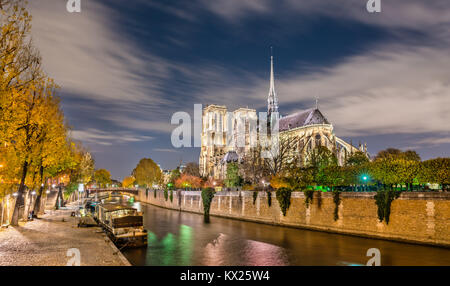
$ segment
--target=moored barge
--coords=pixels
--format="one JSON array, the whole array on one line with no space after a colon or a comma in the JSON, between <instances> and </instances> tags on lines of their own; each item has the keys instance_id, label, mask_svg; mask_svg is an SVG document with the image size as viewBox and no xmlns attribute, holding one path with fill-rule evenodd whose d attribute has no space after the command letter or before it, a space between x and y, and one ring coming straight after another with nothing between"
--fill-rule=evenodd
<instances>
[{"instance_id":1,"label":"moored barge","mask_svg":"<svg viewBox=\"0 0 450 286\"><path fill-rule=\"evenodd\" d=\"M143 215L134 208L126 204L108 203L100 204L95 206L96 210L96 218L98 222L102 227L113 242L119 246L128 247L138 247L147 245L147 232L144 228L143 223Z\"/></svg>"}]
</instances>

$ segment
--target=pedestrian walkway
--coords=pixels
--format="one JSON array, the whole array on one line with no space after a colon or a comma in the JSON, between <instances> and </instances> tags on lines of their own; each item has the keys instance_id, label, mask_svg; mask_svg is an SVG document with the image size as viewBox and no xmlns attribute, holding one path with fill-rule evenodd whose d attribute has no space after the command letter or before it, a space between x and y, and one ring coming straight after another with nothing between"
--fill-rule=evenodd
<instances>
[{"instance_id":1,"label":"pedestrian walkway","mask_svg":"<svg viewBox=\"0 0 450 286\"><path fill-rule=\"evenodd\" d=\"M67 265L69 260L74 257L74 250L69 251L69 249L78 249L80 253L80 265L107 266L124 266L130 264L106 236L99 227L83 228L77 228L77 218L70 216L73 210L69 209L63 210L47 210L45 214L36 219L18 227L10 227L4 231L0 231L0 265L35 266L62 266Z\"/></svg>"}]
</instances>

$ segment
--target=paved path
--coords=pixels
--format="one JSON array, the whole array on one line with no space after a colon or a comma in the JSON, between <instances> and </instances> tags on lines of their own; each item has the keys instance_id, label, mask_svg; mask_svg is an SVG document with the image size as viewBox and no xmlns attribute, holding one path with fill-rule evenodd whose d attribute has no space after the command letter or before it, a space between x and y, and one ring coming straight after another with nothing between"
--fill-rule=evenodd
<instances>
[{"instance_id":1,"label":"paved path","mask_svg":"<svg viewBox=\"0 0 450 286\"><path fill-rule=\"evenodd\" d=\"M22 226L9 228L0 232L0 265L28 265L62 266L67 265L70 258L67 255L67 251L72 248L77 248L80 252L80 265L111 266L120 266L129 265L129 263L106 236L99 227L83 228L77 228L77 219L70 216L72 210L65 210L51 211L47 210L45 214L38 219L28 222Z\"/></svg>"}]
</instances>

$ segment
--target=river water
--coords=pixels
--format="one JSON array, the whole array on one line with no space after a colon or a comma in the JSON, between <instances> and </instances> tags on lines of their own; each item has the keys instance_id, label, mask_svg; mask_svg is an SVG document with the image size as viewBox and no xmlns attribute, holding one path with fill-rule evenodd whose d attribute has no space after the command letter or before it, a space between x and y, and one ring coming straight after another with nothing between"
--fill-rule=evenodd
<instances>
[{"instance_id":1,"label":"river water","mask_svg":"<svg viewBox=\"0 0 450 286\"><path fill-rule=\"evenodd\" d=\"M220 265L229 266L240 265L263 266L302 265L365 265L370 258L366 256L368 248L379 248L381 255L381 265L450 265L450 249L371 239L357 237L254 223L223 218L211 217L211 224L204 224L202 215L176 211L145 204L136 203L137 207L144 211L144 225L149 232L147 248L125 250L124 255L134 265L156 265L160 266L179 265Z\"/></svg>"}]
</instances>

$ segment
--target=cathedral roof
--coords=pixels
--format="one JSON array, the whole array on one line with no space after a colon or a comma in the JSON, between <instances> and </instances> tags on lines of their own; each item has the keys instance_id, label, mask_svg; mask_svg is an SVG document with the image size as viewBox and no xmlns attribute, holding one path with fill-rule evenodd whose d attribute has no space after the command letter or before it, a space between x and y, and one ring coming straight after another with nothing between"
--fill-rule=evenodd
<instances>
[{"instance_id":1,"label":"cathedral roof","mask_svg":"<svg viewBox=\"0 0 450 286\"><path fill-rule=\"evenodd\" d=\"M330 124L328 121L320 111L320 110L316 108L312 108L289 115L280 119L279 124L279 130L282 131L309 125L322 124Z\"/></svg>"},{"instance_id":2,"label":"cathedral roof","mask_svg":"<svg viewBox=\"0 0 450 286\"><path fill-rule=\"evenodd\" d=\"M222 163L226 163L237 162L239 159L239 157L236 151L228 151L224 156L222 160Z\"/></svg>"}]
</instances>

